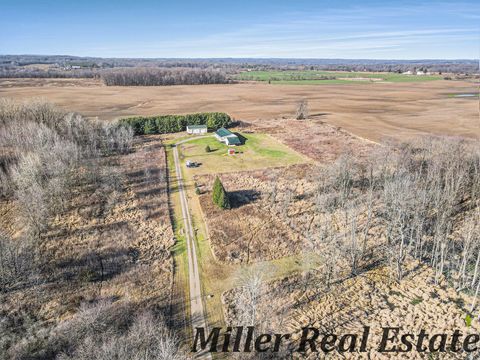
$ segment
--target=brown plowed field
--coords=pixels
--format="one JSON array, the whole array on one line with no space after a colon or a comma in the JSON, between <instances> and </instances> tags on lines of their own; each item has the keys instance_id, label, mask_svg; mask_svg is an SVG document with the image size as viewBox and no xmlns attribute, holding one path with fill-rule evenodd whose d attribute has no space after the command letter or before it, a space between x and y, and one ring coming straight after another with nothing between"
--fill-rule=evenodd
<instances>
[{"instance_id":1,"label":"brown plowed field","mask_svg":"<svg viewBox=\"0 0 480 360\"><path fill-rule=\"evenodd\" d=\"M302 99L308 99L311 117L343 128L359 136L377 141L387 137L405 138L428 133L473 137L480 137L480 119L478 113L478 102L472 98L451 98L450 93L469 93L477 91L474 83L462 81L436 81L412 83L387 83L340 85L273 85L258 83L245 83L222 85L181 86L159 87L106 87L100 81L76 79L0 79L0 97L23 99L34 97L44 98L67 109L72 109L88 116L110 119L130 115L146 115L211 111L226 111L237 119L261 125L264 120L293 116L297 103Z\"/></svg>"}]
</instances>

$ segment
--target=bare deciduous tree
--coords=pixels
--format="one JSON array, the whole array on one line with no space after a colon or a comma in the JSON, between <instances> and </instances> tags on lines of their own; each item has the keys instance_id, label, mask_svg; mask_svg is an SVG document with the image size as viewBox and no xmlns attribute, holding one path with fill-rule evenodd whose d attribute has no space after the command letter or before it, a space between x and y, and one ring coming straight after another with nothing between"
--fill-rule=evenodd
<instances>
[{"instance_id":1,"label":"bare deciduous tree","mask_svg":"<svg viewBox=\"0 0 480 360\"><path fill-rule=\"evenodd\" d=\"M308 119L309 115L308 102L307 100L302 100L298 105L296 110L296 114L295 116L297 120L303 120Z\"/></svg>"},{"instance_id":2,"label":"bare deciduous tree","mask_svg":"<svg viewBox=\"0 0 480 360\"><path fill-rule=\"evenodd\" d=\"M117 332L111 333L102 331L101 324L97 324L96 318L89 322L91 327L84 329L88 331L82 342L77 346L72 354L66 354L60 355L59 359L64 360L74 359L77 360L97 360L120 359L145 360L180 360L187 359L186 354L181 350L178 338L167 328L163 319L155 317L149 312L138 315L126 333Z\"/></svg>"},{"instance_id":3,"label":"bare deciduous tree","mask_svg":"<svg viewBox=\"0 0 480 360\"><path fill-rule=\"evenodd\" d=\"M32 261L32 255L28 243L22 239L12 239L8 236L0 232L0 293L9 286L24 281L28 276L30 274Z\"/></svg>"},{"instance_id":4,"label":"bare deciduous tree","mask_svg":"<svg viewBox=\"0 0 480 360\"><path fill-rule=\"evenodd\" d=\"M261 298L264 291L264 284L267 278L267 274L271 272L271 267L267 265L253 265L240 271L237 275L238 289L238 295L235 300L235 307L238 311L238 323L244 326L257 326L259 330L266 325L264 321L268 315L259 309L259 305L262 299Z\"/></svg>"},{"instance_id":5,"label":"bare deciduous tree","mask_svg":"<svg viewBox=\"0 0 480 360\"><path fill-rule=\"evenodd\" d=\"M101 76L104 82L108 86L154 86L177 85L219 84L228 82L229 81L224 72L212 69L170 68L123 68L119 69L114 69L102 72Z\"/></svg>"}]
</instances>

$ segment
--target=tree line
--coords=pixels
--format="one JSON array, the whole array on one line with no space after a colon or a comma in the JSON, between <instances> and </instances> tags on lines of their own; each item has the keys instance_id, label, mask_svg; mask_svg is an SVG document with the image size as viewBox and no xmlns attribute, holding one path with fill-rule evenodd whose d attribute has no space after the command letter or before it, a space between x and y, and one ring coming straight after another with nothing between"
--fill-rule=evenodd
<instances>
[{"instance_id":1,"label":"tree line","mask_svg":"<svg viewBox=\"0 0 480 360\"><path fill-rule=\"evenodd\" d=\"M164 115L141 117L143 116L124 118L119 121L120 124L131 127L135 135L162 134L180 132L186 130L187 125L207 125L208 128L215 130L222 127L227 127L231 125L232 121L231 117L228 114L220 112L214 112L210 113L198 113L183 115Z\"/></svg>"},{"instance_id":2,"label":"tree line","mask_svg":"<svg viewBox=\"0 0 480 360\"><path fill-rule=\"evenodd\" d=\"M3 68L0 68L0 78L100 78L100 71L93 69L85 69L67 70L59 68L45 69L28 68L18 67L7 67Z\"/></svg>"},{"instance_id":3,"label":"tree line","mask_svg":"<svg viewBox=\"0 0 480 360\"><path fill-rule=\"evenodd\" d=\"M179 85L223 84L230 82L225 73L217 70L192 68L123 68L119 69L105 70L101 72L101 78L107 86L156 86Z\"/></svg>"},{"instance_id":4,"label":"tree line","mask_svg":"<svg viewBox=\"0 0 480 360\"><path fill-rule=\"evenodd\" d=\"M92 69L125 68L137 68L205 69L218 69L228 74L248 70L316 70L343 71L402 72L415 69L425 68L433 72L456 73L466 73L471 74L478 73L478 62L474 60L377 60L355 59L287 59L283 58L273 59L235 58L195 59L167 59L115 58L81 57L62 55L0 55L0 69L7 68L13 78L16 71L25 65L50 64L60 67L67 67L73 64ZM42 70L33 73L40 77ZM21 72L17 73L22 76Z\"/></svg>"}]
</instances>

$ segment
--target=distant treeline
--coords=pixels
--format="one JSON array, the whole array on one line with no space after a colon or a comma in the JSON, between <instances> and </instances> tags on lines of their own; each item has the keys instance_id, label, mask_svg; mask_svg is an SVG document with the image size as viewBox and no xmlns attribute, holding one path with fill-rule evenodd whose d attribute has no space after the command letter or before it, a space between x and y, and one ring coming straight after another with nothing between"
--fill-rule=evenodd
<instances>
[{"instance_id":1,"label":"distant treeline","mask_svg":"<svg viewBox=\"0 0 480 360\"><path fill-rule=\"evenodd\" d=\"M316 66L304 67L304 69L332 71L375 72L380 72L401 73L409 71L421 71L435 73L471 74L479 73L478 64L462 63L434 63L428 64L420 62L418 63L411 62L413 63L407 63L391 64L387 63L371 64L365 64L335 65Z\"/></svg>"},{"instance_id":2,"label":"distant treeline","mask_svg":"<svg viewBox=\"0 0 480 360\"><path fill-rule=\"evenodd\" d=\"M228 114L219 112L214 112L210 113L198 113L183 115L166 115L142 117L143 116L124 118L119 121L120 124L129 126L132 128L135 135L172 133L185 131L187 125L207 125L208 128L216 130L221 127L227 127L232 124L232 119Z\"/></svg>"},{"instance_id":3,"label":"distant treeline","mask_svg":"<svg viewBox=\"0 0 480 360\"><path fill-rule=\"evenodd\" d=\"M110 69L86 68L76 69L55 67L47 69L28 67L20 67L9 66L5 67L0 67L0 78L101 78L107 86L156 86L179 85L223 84L231 81L224 72L213 69L191 68L120 68Z\"/></svg>"},{"instance_id":4,"label":"distant treeline","mask_svg":"<svg viewBox=\"0 0 480 360\"><path fill-rule=\"evenodd\" d=\"M479 72L478 61L474 60L376 60L354 59L286 59L274 58L268 59L238 58L173 59L159 58L155 59L78 57L65 55L56 56L36 55L0 55L0 77L82 77L91 78L111 69L122 71L126 69L148 69L154 71L169 69L175 72L187 69L202 69L208 72L218 70L225 76L247 70L316 70L341 71L403 72L416 69L426 69L431 72L436 72L462 74L474 74ZM34 68L35 65L52 65L49 69Z\"/></svg>"},{"instance_id":5,"label":"distant treeline","mask_svg":"<svg viewBox=\"0 0 480 360\"><path fill-rule=\"evenodd\" d=\"M122 68L118 69L106 70L101 73L101 78L107 86L155 86L178 85L222 84L230 82L226 74L218 70L206 69L176 68Z\"/></svg>"},{"instance_id":6,"label":"distant treeline","mask_svg":"<svg viewBox=\"0 0 480 360\"><path fill-rule=\"evenodd\" d=\"M32 68L18 67L13 67L9 66L9 67L0 68L0 78L99 78L100 74L98 70L92 69L83 69L67 70L59 68L43 69Z\"/></svg>"}]
</instances>

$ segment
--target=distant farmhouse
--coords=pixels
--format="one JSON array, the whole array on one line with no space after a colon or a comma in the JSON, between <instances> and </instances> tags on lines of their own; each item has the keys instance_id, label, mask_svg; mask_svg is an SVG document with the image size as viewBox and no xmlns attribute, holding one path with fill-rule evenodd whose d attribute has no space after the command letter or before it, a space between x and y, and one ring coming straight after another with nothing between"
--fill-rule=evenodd
<instances>
[{"instance_id":1,"label":"distant farmhouse","mask_svg":"<svg viewBox=\"0 0 480 360\"><path fill-rule=\"evenodd\" d=\"M224 128L219 128L215 133L215 137L216 137L218 141L225 143L227 145L232 146L241 145L241 142L237 135L234 134L228 130Z\"/></svg>"},{"instance_id":2,"label":"distant farmhouse","mask_svg":"<svg viewBox=\"0 0 480 360\"><path fill-rule=\"evenodd\" d=\"M207 133L207 126L205 125L187 125L187 133L190 134L198 135L199 134L203 134Z\"/></svg>"}]
</instances>

